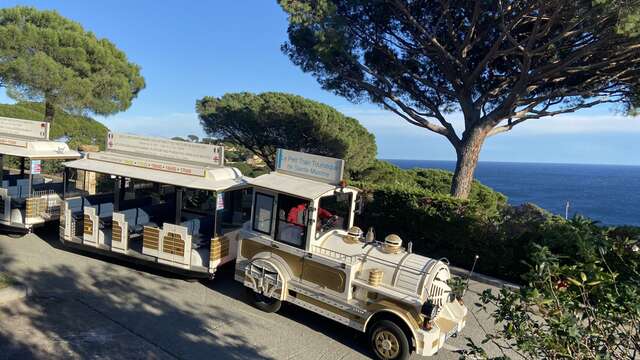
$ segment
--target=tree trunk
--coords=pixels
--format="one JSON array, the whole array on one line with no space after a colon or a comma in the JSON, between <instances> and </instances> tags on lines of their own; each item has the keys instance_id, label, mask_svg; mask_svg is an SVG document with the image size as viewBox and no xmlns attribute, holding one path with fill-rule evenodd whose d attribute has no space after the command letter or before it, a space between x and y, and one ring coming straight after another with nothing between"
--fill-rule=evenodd
<instances>
[{"instance_id":1,"label":"tree trunk","mask_svg":"<svg viewBox=\"0 0 640 360\"><path fill-rule=\"evenodd\" d=\"M54 119L55 111L55 107L49 100L48 102L45 98L45 104L44 102L45 107L45 111L44 120L46 122L52 123Z\"/></svg>"},{"instance_id":2,"label":"tree trunk","mask_svg":"<svg viewBox=\"0 0 640 360\"><path fill-rule=\"evenodd\" d=\"M473 176L476 168L482 146L487 136L487 131L479 129L470 129L468 135L463 136L461 143L456 146L457 162L456 167L452 181L451 194L455 197L465 199L469 196L473 180Z\"/></svg>"}]
</instances>

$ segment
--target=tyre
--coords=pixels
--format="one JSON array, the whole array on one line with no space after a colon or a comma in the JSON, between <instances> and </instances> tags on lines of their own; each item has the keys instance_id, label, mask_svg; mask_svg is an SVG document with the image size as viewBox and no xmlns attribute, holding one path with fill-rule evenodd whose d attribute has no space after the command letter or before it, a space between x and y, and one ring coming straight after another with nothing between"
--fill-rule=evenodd
<instances>
[{"instance_id":1,"label":"tyre","mask_svg":"<svg viewBox=\"0 0 640 360\"><path fill-rule=\"evenodd\" d=\"M248 298L252 305L261 310L265 312L270 313L277 312L280 308L282 304L280 300L263 295L254 291L248 287L244 287Z\"/></svg>"},{"instance_id":2,"label":"tyre","mask_svg":"<svg viewBox=\"0 0 640 360\"><path fill-rule=\"evenodd\" d=\"M27 234L25 233L14 232L10 232L6 234L6 235L11 238L21 238L25 236Z\"/></svg>"},{"instance_id":3,"label":"tyre","mask_svg":"<svg viewBox=\"0 0 640 360\"><path fill-rule=\"evenodd\" d=\"M389 320L380 320L372 325L370 329L369 336L370 346L375 358L383 360L403 360L408 359L410 352L409 342L405 333L397 324Z\"/></svg>"}]
</instances>

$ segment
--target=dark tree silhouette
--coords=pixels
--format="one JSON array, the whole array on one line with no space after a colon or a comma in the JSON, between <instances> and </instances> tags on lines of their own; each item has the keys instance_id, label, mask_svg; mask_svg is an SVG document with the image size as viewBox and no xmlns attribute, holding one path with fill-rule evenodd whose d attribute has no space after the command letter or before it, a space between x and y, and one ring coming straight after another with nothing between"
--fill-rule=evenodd
<instances>
[{"instance_id":1,"label":"dark tree silhouette","mask_svg":"<svg viewBox=\"0 0 640 360\"><path fill-rule=\"evenodd\" d=\"M460 0L376 0L279 0L280 4L289 15L289 40L282 48L293 62L316 77L323 87L356 102L364 100L379 104L412 124L446 137L456 151L457 163L451 189L452 195L464 198L468 196L480 151L487 137L507 131L528 120L570 112L604 103L618 103L632 107L639 84L640 52L636 22L639 2L635 0L575 0L490 0L482 1ZM464 132L458 134L447 115L456 110L464 115Z\"/></svg>"}]
</instances>

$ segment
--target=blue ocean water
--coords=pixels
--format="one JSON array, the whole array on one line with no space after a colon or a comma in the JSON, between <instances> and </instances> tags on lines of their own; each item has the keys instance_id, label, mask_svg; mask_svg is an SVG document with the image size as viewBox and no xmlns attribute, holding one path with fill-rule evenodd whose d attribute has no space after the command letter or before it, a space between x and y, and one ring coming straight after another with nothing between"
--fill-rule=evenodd
<instances>
[{"instance_id":1,"label":"blue ocean water","mask_svg":"<svg viewBox=\"0 0 640 360\"><path fill-rule=\"evenodd\" d=\"M480 162L476 170L475 177L481 182L508 196L510 203L516 205L528 202L536 204L554 213L564 216L566 202L569 202L569 216L578 213L599 221L605 225L633 225L640 226L640 166L600 165L531 163ZM438 168L453 171L455 167L454 161L406 160L387 160L402 168Z\"/></svg>"}]
</instances>

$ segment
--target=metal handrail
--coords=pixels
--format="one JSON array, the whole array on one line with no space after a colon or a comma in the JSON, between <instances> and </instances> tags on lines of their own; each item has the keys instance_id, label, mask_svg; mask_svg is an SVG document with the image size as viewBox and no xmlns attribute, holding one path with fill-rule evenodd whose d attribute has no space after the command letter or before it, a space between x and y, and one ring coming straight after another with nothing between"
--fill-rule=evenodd
<instances>
[{"instance_id":1,"label":"metal handrail","mask_svg":"<svg viewBox=\"0 0 640 360\"><path fill-rule=\"evenodd\" d=\"M44 215L51 217L60 215L61 209L62 200L60 198L52 197L52 195L57 195L57 191L50 189L47 190L33 191L29 199L38 199L35 203L36 208L35 213L41 216Z\"/></svg>"},{"instance_id":2,"label":"metal handrail","mask_svg":"<svg viewBox=\"0 0 640 360\"><path fill-rule=\"evenodd\" d=\"M312 253L323 255L339 260L343 261L350 264L356 260L359 255L349 255L336 251L322 247L318 246L311 246Z\"/></svg>"}]
</instances>

